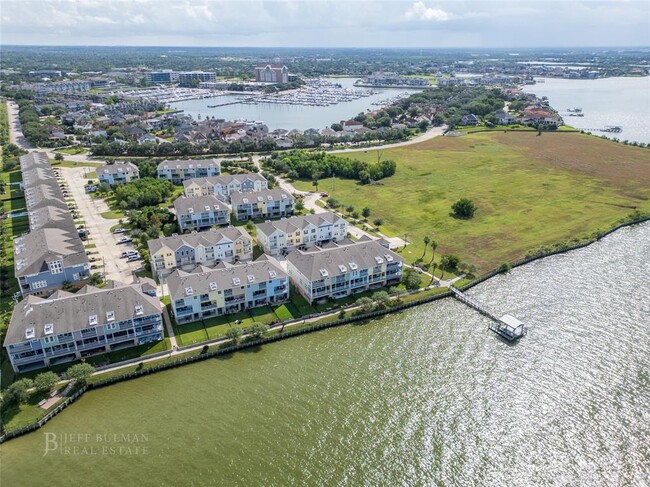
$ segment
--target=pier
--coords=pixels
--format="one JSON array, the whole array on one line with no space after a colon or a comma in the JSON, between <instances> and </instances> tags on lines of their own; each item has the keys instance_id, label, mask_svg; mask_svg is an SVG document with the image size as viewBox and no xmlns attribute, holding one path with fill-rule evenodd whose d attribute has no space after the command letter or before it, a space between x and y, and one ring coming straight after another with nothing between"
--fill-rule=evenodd
<instances>
[{"instance_id":1,"label":"pier","mask_svg":"<svg viewBox=\"0 0 650 487\"><path fill-rule=\"evenodd\" d=\"M522 337L526 334L526 329L524 323L508 314L500 316L478 301L473 299L451 285L449 289L459 301L478 311L482 314L490 318L493 322L489 325L489 329L507 340L512 341L516 340Z\"/></svg>"}]
</instances>

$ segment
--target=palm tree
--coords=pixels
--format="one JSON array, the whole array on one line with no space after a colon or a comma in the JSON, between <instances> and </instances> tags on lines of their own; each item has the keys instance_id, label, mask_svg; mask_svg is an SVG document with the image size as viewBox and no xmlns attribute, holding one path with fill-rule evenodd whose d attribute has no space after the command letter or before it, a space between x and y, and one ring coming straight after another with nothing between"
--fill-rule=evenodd
<instances>
[{"instance_id":1,"label":"palm tree","mask_svg":"<svg viewBox=\"0 0 650 487\"><path fill-rule=\"evenodd\" d=\"M423 240L424 242L424 251L422 256L421 259L424 259L428 246L431 240L429 236L425 236Z\"/></svg>"},{"instance_id":2,"label":"palm tree","mask_svg":"<svg viewBox=\"0 0 650 487\"><path fill-rule=\"evenodd\" d=\"M438 245L438 244L435 240L431 240L430 242L430 246L431 246L433 252L431 260L429 264L431 264L434 262L435 256L435 251Z\"/></svg>"},{"instance_id":3,"label":"palm tree","mask_svg":"<svg viewBox=\"0 0 650 487\"><path fill-rule=\"evenodd\" d=\"M437 266L438 265L434 262L432 265L431 277L431 281L430 281L429 285L432 285L435 279L435 273Z\"/></svg>"}]
</instances>

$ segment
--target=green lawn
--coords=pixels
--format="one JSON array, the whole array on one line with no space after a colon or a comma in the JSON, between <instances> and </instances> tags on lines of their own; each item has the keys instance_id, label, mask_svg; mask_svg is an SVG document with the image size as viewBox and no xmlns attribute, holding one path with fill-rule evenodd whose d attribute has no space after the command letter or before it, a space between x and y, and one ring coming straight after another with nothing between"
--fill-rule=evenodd
<instances>
[{"instance_id":1,"label":"green lawn","mask_svg":"<svg viewBox=\"0 0 650 487\"><path fill-rule=\"evenodd\" d=\"M214 317L204 320L204 326L207 333L209 339L214 339L219 338L225 336L227 330L233 326L229 322L226 316L217 316L219 317Z\"/></svg>"},{"instance_id":2,"label":"green lawn","mask_svg":"<svg viewBox=\"0 0 650 487\"><path fill-rule=\"evenodd\" d=\"M174 333L179 345L185 346L208 340L208 335L202 321L197 321L189 323L177 325L174 326Z\"/></svg>"},{"instance_id":3,"label":"green lawn","mask_svg":"<svg viewBox=\"0 0 650 487\"><path fill-rule=\"evenodd\" d=\"M274 322L278 320L277 316L269 306L264 306L250 310L250 313L254 321L262 323L269 325Z\"/></svg>"},{"instance_id":4,"label":"green lawn","mask_svg":"<svg viewBox=\"0 0 650 487\"><path fill-rule=\"evenodd\" d=\"M86 154L87 152L86 148L80 147L66 147L68 148L63 148L55 149L55 152L69 155Z\"/></svg>"},{"instance_id":5,"label":"green lawn","mask_svg":"<svg viewBox=\"0 0 650 487\"><path fill-rule=\"evenodd\" d=\"M286 321L291 320L300 316L300 315L297 309L293 304L289 302L278 307L274 310L279 320Z\"/></svg>"},{"instance_id":6,"label":"green lawn","mask_svg":"<svg viewBox=\"0 0 650 487\"><path fill-rule=\"evenodd\" d=\"M233 325L239 326L245 329L251 326L254 322L254 321L249 312L246 311L238 313L232 314L228 314L227 317L230 324Z\"/></svg>"},{"instance_id":7,"label":"green lawn","mask_svg":"<svg viewBox=\"0 0 650 487\"><path fill-rule=\"evenodd\" d=\"M125 218L125 214L121 211L118 210L116 211L111 210L106 212L101 213L101 217L105 219L121 219Z\"/></svg>"},{"instance_id":8,"label":"green lawn","mask_svg":"<svg viewBox=\"0 0 650 487\"><path fill-rule=\"evenodd\" d=\"M291 284L290 295L290 300L297 313L297 317L294 313L294 316L296 318L315 313L315 309L303 296L299 294L298 290ZM293 315L293 309L292 312Z\"/></svg>"},{"instance_id":9,"label":"green lawn","mask_svg":"<svg viewBox=\"0 0 650 487\"><path fill-rule=\"evenodd\" d=\"M409 244L402 255L411 263L422 255L424 235L429 235L439 243L436 260L443 254L456 254L464 261L477 266L480 273L499 266L502 262L515 260L542 246L588 238L595 232L610 228L637 209L650 212L650 151L576 133L507 132L495 131L456 137L439 137L417 144L382 151L380 157L397 161L396 175L371 185L362 185L353 180L337 179L333 190L332 179L320 180L320 186L343 205L353 205L357 210L367 206L371 209L370 223L376 218L383 219L382 232L390 236L408 236ZM469 197L478 207L472 220L459 220L450 216L451 205L461 197ZM376 149L349 153L350 157L376 162L378 155ZM311 181L296 181L295 186L301 190L312 191Z\"/></svg>"},{"instance_id":10,"label":"green lawn","mask_svg":"<svg viewBox=\"0 0 650 487\"><path fill-rule=\"evenodd\" d=\"M55 167L57 166L62 167L70 168L77 167L100 167L105 165L101 163L89 162L78 162L66 160L61 161L57 161L53 159L50 159L51 165Z\"/></svg>"}]
</instances>

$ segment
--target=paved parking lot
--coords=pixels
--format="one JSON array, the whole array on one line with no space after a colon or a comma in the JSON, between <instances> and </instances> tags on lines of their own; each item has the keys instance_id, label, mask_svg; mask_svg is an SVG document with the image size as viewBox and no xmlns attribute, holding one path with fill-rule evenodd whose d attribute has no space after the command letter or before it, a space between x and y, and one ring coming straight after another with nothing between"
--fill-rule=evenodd
<instances>
[{"instance_id":1,"label":"paved parking lot","mask_svg":"<svg viewBox=\"0 0 650 487\"><path fill-rule=\"evenodd\" d=\"M109 210L107 204L101 199L93 199L90 195L85 193L84 187L87 181L84 177L84 172L92 169L82 167L74 168L58 168L68 187L68 194L74 199L81 217L85 222L85 226L89 233L88 244L95 244L96 248L88 250L97 253L88 257L101 259L90 264L95 265L99 264L101 268L92 270L95 272L102 272L101 266L103 261L105 278L131 284L134 280L133 271L141 267L142 261L127 263L126 259L120 258L123 251L133 249L132 244L117 244L117 240L125 235L121 234L112 234L110 228L118 224L119 220L102 218L100 214Z\"/></svg>"}]
</instances>

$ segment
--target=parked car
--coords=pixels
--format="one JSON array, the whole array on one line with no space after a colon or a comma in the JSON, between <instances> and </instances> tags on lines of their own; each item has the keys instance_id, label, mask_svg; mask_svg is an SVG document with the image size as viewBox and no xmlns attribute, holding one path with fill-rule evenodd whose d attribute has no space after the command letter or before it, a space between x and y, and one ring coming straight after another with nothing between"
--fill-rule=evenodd
<instances>
[{"instance_id":1,"label":"parked car","mask_svg":"<svg viewBox=\"0 0 650 487\"><path fill-rule=\"evenodd\" d=\"M113 230L112 233L115 234L125 233L126 231L126 229L124 228L117 228Z\"/></svg>"},{"instance_id":2,"label":"parked car","mask_svg":"<svg viewBox=\"0 0 650 487\"><path fill-rule=\"evenodd\" d=\"M132 255L127 258L127 262L131 262L136 261L143 260L143 258L141 255L137 254L136 255Z\"/></svg>"},{"instance_id":3,"label":"parked car","mask_svg":"<svg viewBox=\"0 0 650 487\"><path fill-rule=\"evenodd\" d=\"M325 198L329 197L329 194L325 192L322 192L320 195L320 196Z\"/></svg>"},{"instance_id":4,"label":"parked car","mask_svg":"<svg viewBox=\"0 0 650 487\"><path fill-rule=\"evenodd\" d=\"M135 255L139 255L139 252L136 250L126 250L128 251L123 251L121 255L121 258L126 258Z\"/></svg>"},{"instance_id":5,"label":"parked car","mask_svg":"<svg viewBox=\"0 0 650 487\"><path fill-rule=\"evenodd\" d=\"M117 244L123 244L127 243L132 242L132 239L128 237L123 237L117 240Z\"/></svg>"}]
</instances>

